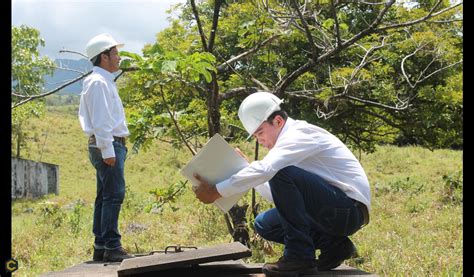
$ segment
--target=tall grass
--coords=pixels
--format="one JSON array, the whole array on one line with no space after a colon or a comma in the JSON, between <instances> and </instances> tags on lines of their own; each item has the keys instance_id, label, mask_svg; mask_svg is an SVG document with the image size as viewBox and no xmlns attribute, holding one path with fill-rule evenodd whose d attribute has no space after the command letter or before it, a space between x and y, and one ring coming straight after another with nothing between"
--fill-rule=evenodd
<instances>
[{"instance_id":1,"label":"tall grass","mask_svg":"<svg viewBox=\"0 0 474 277\"><path fill-rule=\"evenodd\" d=\"M371 223L351 237L358 248L359 257L347 261L348 265L381 275L462 275L462 151L442 150L432 151L417 147L400 147L382 146L374 154L362 155L361 160L371 182L372 198ZM80 128L76 115L77 106L50 107L45 119L33 121L31 126L41 139L33 143L23 157L60 165L60 195L50 195L34 200L14 200L12 207L12 256L19 261L19 269L14 276L36 276L47 272L60 270L91 259L93 239L92 230L92 212L95 193L95 173L89 162L86 143L87 139ZM125 171L127 190L119 222L124 247L134 253L147 253L153 250L161 250L170 245L193 246L209 246L232 241L222 215L214 206L201 204L187 187L172 205L164 205L162 210L149 209L149 205L156 201L156 191L177 184L185 179L179 174L179 170L192 156L186 149L176 149L163 142L157 142L146 152L132 153L130 146ZM282 246L264 241L252 232L252 255L247 262L264 262L276 260L282 253ZM253 143L239 145L249 157L253 157ZM268 203L261 202L261 211L272 206Z\"/></svg>"}]
</instances>

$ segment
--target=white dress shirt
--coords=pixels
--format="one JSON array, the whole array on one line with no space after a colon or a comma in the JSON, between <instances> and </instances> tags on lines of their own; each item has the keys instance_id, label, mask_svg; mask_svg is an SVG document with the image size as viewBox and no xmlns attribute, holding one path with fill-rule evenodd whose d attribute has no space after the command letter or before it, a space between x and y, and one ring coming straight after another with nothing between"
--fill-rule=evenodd
<instances>
[{"instance_id":1,"label":"white dress shirt","mask_svg":"<svg viewBox=\"0 0 474 277\"><path fill-rule=\"evenodd\" d=\"M84 79L79 108L79 121L84 132L89 136L95 135L96 141L96 147L100 149L103 158L115 157L113 145L114 136L121 137L125 137L129 135L129 131L127 127L124 110L114 79L114 75L103 68L94 66L91 74Z\"/></svg>"},{"instance_id":2,"label":"white dress shirt","mask_svg":"<svg viewBox=\"0 0 474 277\"><path fill-rule=\"evenodd\" d=\"M280 170L288 166L295 166L318 175L329 183L344 191L348 197L364 203L370 211L370 191L369 182L364 170L355 156L338 138L324 129L300 120L295 120L288 118L274 146L262 160L252 162L248 167L244 168L226 180L216 184L217 191L224 197L248 190L254 186L256 191L266 199L273 202L268 181Z\"/></svg>"}]
</instances>

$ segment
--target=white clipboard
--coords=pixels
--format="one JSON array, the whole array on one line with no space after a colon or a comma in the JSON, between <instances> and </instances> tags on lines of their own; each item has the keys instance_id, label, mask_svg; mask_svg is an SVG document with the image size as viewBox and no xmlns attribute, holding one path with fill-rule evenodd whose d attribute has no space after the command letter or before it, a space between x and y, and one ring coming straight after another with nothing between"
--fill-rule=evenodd
<instances>
[{"instance_id":1,"label":"white clipboard","mask_svg":"<svg viewBox=\"0 0 474 277\"><path fill-rule=\"evenodd\" d=\"M199 174L199 175L212 185L214 185L228 178L250 164L236 152L234 148L225 141L223 137L216 133L197 154L180 170L180 173L193 183L193 186L197 186L199 183L193 175L195 173ZM225 213L229 211L247 191L245 192L236 194L229 197L221 197L213 203Z\"/></svg>"}]
</instances>

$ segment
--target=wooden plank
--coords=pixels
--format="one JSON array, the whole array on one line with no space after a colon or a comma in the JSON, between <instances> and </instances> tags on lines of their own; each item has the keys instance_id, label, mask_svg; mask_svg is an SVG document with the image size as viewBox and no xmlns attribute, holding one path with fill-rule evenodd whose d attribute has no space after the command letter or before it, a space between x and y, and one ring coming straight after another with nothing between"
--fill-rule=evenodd
<instances>
[{"instance_id":1,"label":"wooden plank","mask_svg":"<svg viewBox=\"0 0 474 277\"><path fill-rule=\"evenodd\" d=\"M183 252L173 253L162 255L153 255L133 258L124 260L117 271L118 276L126 276L136 274L158 271L173 268L179 268L211 262L217 261L234 260L251 256L251 251L249 249L239 242L233 242L219 245L212 247L201 248L196 250L188 250Z\"/></svg>"},{"instance_id":2,"label":"wooden plank","mask_svg":"<svg viewBox=\"0 0 474 277\"><path fill-rule=\"evenodd\" d=\"M88 261L90 262L85 262L71 267L59 272L50 272L39 276L42 277L57 277L61 276L76 277L117 277L117 271L121 263L113 263L105 264L101 262L96 262Z\"/></svg>"},{"instance_id":3,"label":"wooden plank","mask_svg":"<svg viewBox=\"0 0 474 277\"><path fill-rule=\"evenodd\" d=\"M211 264L208 263L204 264L184 266L185 267L171 268L157 271L153 271L135 274L132 275L135 277L144 277L167 276L178 276L209 277L227 277L231 276L240 277L257 276L254 274L262 274L261 266L250 265L242 263L236 263L224 262L215 262Z\"/></svg>"},{"instance_id":4,"label":"wooden plank","mask_svg":"<svg viewBox=\"0 0 474 277\"><path fill-rule=\"evenodd\" d=\"M248 264L240 260L235 261L221 261L202 264L196 267L190 266L182 268L175 268L138 274L136 276L143 277L166 276L210 276L217 277L221 276L230 277L266 277L262 272L263 263ZM52 272L41 275L41 277L57 277L61 276L74 277L118 277L117 271L120 267L120 263L85 262L74 266L59 272ZM348 266L343 264L334 270L316 272L300 275L307 277L323 276L328 277L360 276L365 277L378 276Z\"/></svg>"}]
</instances>

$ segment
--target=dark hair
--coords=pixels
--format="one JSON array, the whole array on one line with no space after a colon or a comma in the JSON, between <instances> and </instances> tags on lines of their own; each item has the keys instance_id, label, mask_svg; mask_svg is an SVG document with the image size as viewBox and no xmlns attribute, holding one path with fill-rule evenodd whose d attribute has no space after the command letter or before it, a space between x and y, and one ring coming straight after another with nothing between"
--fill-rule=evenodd
<instances>
[{"instance_id":1,"label":"dark hair","mask_svg":"<svg viewBox=\"0 0 474 277\"><path fill-rule=\"evenodd\" d=\"M99 66L101 62L101 54L105 54L110 57L110 51L116 46L112 47L103 51L104 52L99 53L96 57L92 59L93 61L93 65L95 66Z\"/></svg>"},{"instance_id":2,"label":"dark hair","mask_svg":"<svg viewBox=\"0 0 474 277\"><path fill-rule=\"evenodd\" d=\"M277 115L278 115L282 117L285 120L287 120L288 116L289 115L285 112L287 111L282 110L278 110L278 111L273 112L267 119L266 121L270 123L271 125L273 120Z\"/></svg>"}]
</instances>

